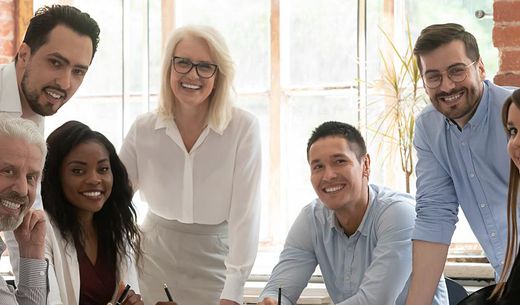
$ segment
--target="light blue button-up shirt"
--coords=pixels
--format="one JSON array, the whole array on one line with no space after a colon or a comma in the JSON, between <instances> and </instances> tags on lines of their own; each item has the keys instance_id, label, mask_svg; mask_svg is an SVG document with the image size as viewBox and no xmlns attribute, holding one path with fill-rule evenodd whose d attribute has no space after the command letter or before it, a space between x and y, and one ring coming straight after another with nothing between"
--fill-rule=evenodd
<instances>
[{"instance_id":1,"label":"light blue button-up shirt","mask_svg":"<svg viewBox=\"0 0 520 305\"><path fill-rule=\"evenodd\" d=\"M495 271L499 274L504 256L507 242L507 221L506 202L509 174L509 157L507 153L507 139L501 120L501 108L506 98L511 94L512 90L497 86L485 80L482 98L476 112L462 130L430 105L417 117L414 143L417 153L418 161L416 166L417 180L416 206L417 216L413 239L449 244L457 222L458 207L461 206L470 225Z\"/></svg>"},{"instance_id":2,"label":"light blue button-up shirt","mask_svg":"<svg viewBox=\"0 0 520 305\"><path fill-rule=\"evenodd\" d=\"M414 201L411 196L373 185L369 185L369 204L361 223L353 235L347 236L339 224L333 211L328 209L317 199L305 207L295 221L288 235L284 248L267 284L259 299L269 296L276 299L278 287L282 287L282 304L295 304L315 269L319 264L328 293L334 303L339 305L368 304L386 305L404 304L407 290L407 284L411 271L411 236L415 219ZM443 278L436 293L434 304L449 304Z\"/></svg>"}]
</instances>

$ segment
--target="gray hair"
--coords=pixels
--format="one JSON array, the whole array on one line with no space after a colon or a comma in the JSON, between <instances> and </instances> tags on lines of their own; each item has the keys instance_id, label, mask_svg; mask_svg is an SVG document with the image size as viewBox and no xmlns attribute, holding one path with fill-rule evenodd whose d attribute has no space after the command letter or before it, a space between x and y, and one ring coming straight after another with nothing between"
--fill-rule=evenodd
<instances>
[{"instance_id":1,"label":"gray hair","mask_svg":"<svg viewBox=\"0 0 520 305\"><path fill-rule=\"evenodd\" d=\"M32 121L26 119L20 118L11 117L5 114L0 114L0 136L3 136L17 138L25 140L29 144L36 145L40 150L42 154L42 158L44 161L47 151L47 147L44 139L37 125Z\"/></svg>"}]
</instances>

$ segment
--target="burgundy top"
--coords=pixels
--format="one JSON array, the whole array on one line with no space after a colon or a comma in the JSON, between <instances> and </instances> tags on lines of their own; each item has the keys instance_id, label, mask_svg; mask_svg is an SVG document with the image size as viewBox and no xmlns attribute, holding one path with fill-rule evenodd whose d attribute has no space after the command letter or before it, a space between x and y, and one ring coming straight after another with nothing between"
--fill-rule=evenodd
<instances>
[{"instance_id":1,"label":"burgundy top","mask_svg":"<svg viewBox=\"0 0 520 305\"><path fill-rule=\"evenodd\" d=\"M101 247L98 247L97 259L95 265L92 264L80 243L75 243L76 247L80 274L80 290L79 305L106 305L112 298L116 288L116 278L115 255L108 255L101 250Z\"/></svg>"}]
</instances>

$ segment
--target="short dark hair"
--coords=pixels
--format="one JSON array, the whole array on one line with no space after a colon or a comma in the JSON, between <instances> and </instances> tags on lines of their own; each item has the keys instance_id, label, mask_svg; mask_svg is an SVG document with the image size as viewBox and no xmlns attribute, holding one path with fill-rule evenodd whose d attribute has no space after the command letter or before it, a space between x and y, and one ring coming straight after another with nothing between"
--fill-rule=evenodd
<instances>
[{"instance_id":1,"label":"short dark hair","mask_svg":"<svg viewBox=\"0 0 520 305\"><path fill-rule=\"evenodd\" d=\"M64 5L53 5L51 6L44 6L38 9L35 14L31 19L23 40L31 49L31 53L36 52L40 47L46 43L50 32L58 25L64 25L79 34L88 36L91 40L93 49L92 58L96 52L99 41L100 28L95 20L91 18L89 14L82 12L78 9L72 6Z\"/></svg>"},{"instance_id":2,"label":"short dark hair","mask_svg":"<svg viewBox=\"0 0 520 305\"><path fill-rule=\"evenodd\" d=\"M467 32L463 26L455 23L447 23L445 24L436 24L428 26L422 30L415 44L413 52L416 57L417 63L422 72L422 68L420 58L421 55L426 54L445 44L449 43L455 40L459 40L463 42L465 47L466 56L473 61L477 61L480 57L478 45L476 39L471 33Z\"/></svg>"},{"instance_id":3,"label":"short dark hair","mask_svg":"<svg viewBox=\"0 0 520 305\"><path fill-rule=\"evenodd\" d=\"M138 262L142 252L140 246L140 231L136 223L137 217L132 202L133 192L126 169L119 158L113 144L102 134L92 130L86 125L77 121L68 121L51 133L47 138L48 152L44 167L41 188L42 199L44 208L68 244L78 242L83 243L83 233L81 225L77 219L77 208L66 199L62 186L61 167L67 155L77 146L84 143L94 142L103 146L109 154L110 167L113 175L113 183L111 193L101 210L94 214L93 222L98 234L99 247L109 255L118 254L120 258L126 257L133 257L129 251L130 247Z\"/></svg>"},{"instance_id":4,"label":"short dark hair","mask_svg":"<svg viewBox=\"0 0 520 305\"><path fill-rule=\"evenodd\" d=\"M313 131L311 136L308 141L307 148L307 159L309 158L309 154L310 148L316 141L322 138L332 136L336 136L341 137L345 139L349 145L350 149L355 153L359 161L367 154L366 144L360 132L356 128L349 124L335 121L329 121L321 124Z\"/></svg>"}]
</instances>

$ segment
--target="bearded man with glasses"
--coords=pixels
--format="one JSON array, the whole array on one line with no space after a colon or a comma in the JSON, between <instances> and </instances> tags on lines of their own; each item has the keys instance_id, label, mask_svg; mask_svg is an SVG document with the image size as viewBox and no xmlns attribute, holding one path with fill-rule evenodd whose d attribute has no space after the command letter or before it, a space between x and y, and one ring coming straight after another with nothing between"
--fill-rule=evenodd
<instances>
[{"instance_id":1,"label":"bearded man with glasses","mask_svg":"<svg viewBox=\"0 0 520 305\"><path fill-rule=\"evenodd\" d=\"M509 161L506 149L507 142L500 116L502 105L512 91L495 85L485 79L485 70L475 37L460 25L451 23L431 25L423 29L416 43L414 51L426 92L432 103L417 117L414 142L418 158L416 204L417 217L413 236L413 266L411 283L406 305L431 304L432 298L443 269L456 223L459 205L463 210L473 231L498 277L502 269L507 240L506 198L508 189Z\"/></svg>"}]
</instances>

